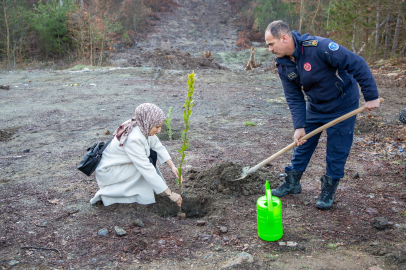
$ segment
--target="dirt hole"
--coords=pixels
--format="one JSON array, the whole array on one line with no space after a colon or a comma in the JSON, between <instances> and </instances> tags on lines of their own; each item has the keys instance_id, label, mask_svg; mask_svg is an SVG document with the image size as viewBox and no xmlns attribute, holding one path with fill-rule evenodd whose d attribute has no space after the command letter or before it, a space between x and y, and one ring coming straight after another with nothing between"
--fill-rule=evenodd
<instances>
[{"instance_id":1,"label":"dirt hole","mask_svg":"<svg viewBox=\"0 0 406 270\"><path fill-rule=\"evenodd\" d=\"M185 213L187 218L200 218L205 216L209 211L209 207L211 203L211 199L202 196L192 197L188 197L182 194L182 200L183 200L181 209L183 213ZM156 196L156 203L152 204L148 206L149 211L156 213L162 217L176 217L179 212L179 207L166 196Z\"/></svg>"}]
</instances>

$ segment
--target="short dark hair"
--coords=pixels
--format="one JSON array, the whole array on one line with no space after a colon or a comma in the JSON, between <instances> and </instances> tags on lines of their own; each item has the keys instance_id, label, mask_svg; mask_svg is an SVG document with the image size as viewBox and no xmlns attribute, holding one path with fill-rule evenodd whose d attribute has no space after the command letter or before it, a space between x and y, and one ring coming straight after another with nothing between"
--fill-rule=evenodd
<instances>
[{"instance_id":1,"label":"short dark hair","mask_svg":"<svg viewBox=\"0 0 406 270\"><path fill-rule=\"evenodd\" d=\"M282 34L289 34L287 35L291 36L291 31L288 25L284 22L280 20L276 20L278 21L274 21L267 26L265 33L268 32L270 32L274 38L280 38Z\"/></svg>"}]
</instances>

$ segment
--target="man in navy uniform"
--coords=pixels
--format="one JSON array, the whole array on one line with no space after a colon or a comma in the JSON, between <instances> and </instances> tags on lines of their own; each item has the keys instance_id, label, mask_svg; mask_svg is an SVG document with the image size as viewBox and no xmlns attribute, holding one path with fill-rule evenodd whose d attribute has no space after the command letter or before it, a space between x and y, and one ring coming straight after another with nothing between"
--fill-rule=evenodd
<instances>
[{"instance_id":1,"label":"man in navy uniform","mask_svg":"<svg viewBox=\"0 0 406 270\"><path fill-rule=\"evenodd\" d=\"M318 143L321 132L305 141L299 139L319 127L359 107L359 100L360 96L357 81L360 86L365 102L365 110L370 111L379 107L380 103L376 84L371 72L364 59L333 41L329 39L316 36L302 35L296 31L291 32L288 25L282 21L275 21L267 26L265 33L265 39L270 51L277 56L276 63L279 76L282 82L285 95L292 117L294 128L294 140L297 144L291 161L292 165L285 167L287 175L284 182L277 188L272 190L272 194L277 197L302 192L300 180ZM320 209L327 209L331 208L339 181L344 175L344 167L352 145L356 115L327 129L327 137L326 174L321 177L321 194L315 206Z\"/></svg>"}]
</instances>

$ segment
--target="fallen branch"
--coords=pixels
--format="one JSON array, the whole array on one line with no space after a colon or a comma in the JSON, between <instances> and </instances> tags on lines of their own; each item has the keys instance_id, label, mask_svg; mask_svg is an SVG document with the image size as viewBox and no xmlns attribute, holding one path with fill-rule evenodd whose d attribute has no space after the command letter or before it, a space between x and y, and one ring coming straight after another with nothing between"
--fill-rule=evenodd
<instances>
[{"instance_id":1,"label":"fallen branch","mask_svg":"<svg viewBox=\"0 0 406 270\"><path fill-rule=\"evenodd\" d=\"M21 249L35 249L48 250L55 251L59 253L60 253L60 251L54 248L37 247L30 246L23 246L25 247L21 247Z\"/></svg>"},{"instance_id":2,"label":"fallen branch","mask_svg":"<svg viewBox=\"0 0 406 270\"><path fill-rule=\"evenodd\" d=\"M74 210L76 211L69 212L62 215L52 220L54 221L62 218L66 216L66 217L72 214L79 212L79 210Z\"/></svg>"}]
</instances>

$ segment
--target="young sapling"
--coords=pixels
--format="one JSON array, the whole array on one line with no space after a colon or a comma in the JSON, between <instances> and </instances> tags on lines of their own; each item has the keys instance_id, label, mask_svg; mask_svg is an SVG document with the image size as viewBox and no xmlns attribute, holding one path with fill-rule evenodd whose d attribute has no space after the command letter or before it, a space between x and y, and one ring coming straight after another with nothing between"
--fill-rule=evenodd
<instances>
[{"instance_id":1,"label":"young sapling","mask_svg":"<svg viewBox=\"0 0 406 270\"><path fill-rule=\"evenodd\" d=\"M173 133L171 127L171 116L173 108L174 107L170 107L169 110L167 117L167 119L165 119L165 124L167 128L167 132L169 137L169 140L172 140L172 137Z\"/></svg>"},{"instance_id":2,"label":"young sapling","mask_svg":"<svg viewBox=\"0 0 406 270\"><path fill-rule=\"evenodd\" d=\"M190 122L190 117L192 113L193 101L195 74L193 70L193 73L188 75L189 78L187 82L188 86L188 90L186 100L183 106L184 108L183 113L184 129L181 136L182 138L182 146L180 150L178 150L181 156L180 160L178 160L178 170L179 178L177 181L179 188L179 194L181 194L181 188L182 166L185 161L185 152L189 147L188 139L189 140L188 134ZM181 217L185 217L184 213L179 213L178 216Z\"/></svg>"}]
</instances>

